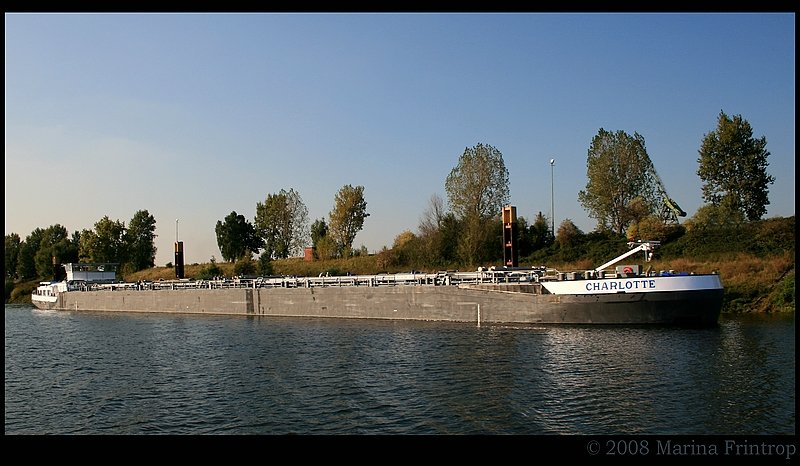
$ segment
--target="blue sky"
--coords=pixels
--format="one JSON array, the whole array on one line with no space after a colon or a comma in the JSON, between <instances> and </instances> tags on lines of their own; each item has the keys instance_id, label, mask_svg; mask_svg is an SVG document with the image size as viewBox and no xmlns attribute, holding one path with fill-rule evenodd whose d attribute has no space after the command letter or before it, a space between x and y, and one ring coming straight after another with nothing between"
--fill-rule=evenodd
<instances>
[{"instance_id":1,"label":"blue sky","mask_svg":"<svg viewBox=\"0 0 800 466\"><path fill-rule=\"evenodd\" d=\"M433 193L447 200L443 183L465 149L482 142L500 150L510 174L510 198L520 216L550 215L551 172L549 161L553 157L555 224L569 218L586 233L597 227L576 198L586 184L586 159L591 140L601 129L642 134L649 154L671 197L691 216L703 205L697 158L703 135L715 130L719 112L741 116L752 125L755 137L766 137L770 173L777 180L770 187L767 217L795 215L795 13L712 14L536 13L497 13L23 14L5 14L5 232L25 237L36 228L59 224L71 231L90 229L104 216L127 223L137 210L147 210L157 219L157 266L172 261L176 232L185 245L187 263L221 260L214 232L215 223L234 211L253 221L256 204L284 188L297 190L308 209L310 221L327 216L342 185L364 185L369 216L354 243L373 252L389 245L402 230L415 231Z\"/></svg>"}]
</instances>

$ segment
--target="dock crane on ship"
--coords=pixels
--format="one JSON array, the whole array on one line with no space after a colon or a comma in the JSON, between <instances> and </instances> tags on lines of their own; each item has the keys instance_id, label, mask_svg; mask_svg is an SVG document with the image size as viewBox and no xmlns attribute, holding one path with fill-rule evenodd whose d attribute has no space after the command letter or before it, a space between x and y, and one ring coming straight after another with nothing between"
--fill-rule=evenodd
<instances>
[{"instance_id":1,"label":"dock crane on ship","mask_svg":"<svg viewBox=\"0 0 800 466\"><path fill-rule=\"evenodd\" d=\"M657 172L651 160L647 156L646 161L647 166L645 168L654 181L659 195L663 201L661 208L660 217L664 224L679 224L678 217L686 217L687 213L681 209L679 205L669 196L660 177Z\"/></svg>"}]
</instances>

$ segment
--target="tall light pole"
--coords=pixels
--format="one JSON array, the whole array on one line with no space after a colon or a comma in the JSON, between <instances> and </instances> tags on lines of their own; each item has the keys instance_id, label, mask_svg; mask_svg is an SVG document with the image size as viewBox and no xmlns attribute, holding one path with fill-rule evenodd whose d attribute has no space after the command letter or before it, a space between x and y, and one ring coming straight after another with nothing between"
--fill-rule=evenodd
<instances>
[{"instance_id":1,"label":"tall light pole","mask_svg":"<svg viewBox=\"0 0 800 466\"><path fill-rule=\"evenodd\" d=\"M554 221L554 175L553 177L554 169L554 165L555 159L550 159L551 173L551 233L555 238Z\"/></svg>"}]
</instances>

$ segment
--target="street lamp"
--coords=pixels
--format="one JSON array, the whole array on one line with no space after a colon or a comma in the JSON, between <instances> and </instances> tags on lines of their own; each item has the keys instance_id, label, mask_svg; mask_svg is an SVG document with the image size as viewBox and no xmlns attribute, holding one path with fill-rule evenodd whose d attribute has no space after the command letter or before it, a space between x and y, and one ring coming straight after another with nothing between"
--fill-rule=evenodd
<instances>
[{"instance_id":1,"label":"street lamp","mask_svg":"<svg viewBox=\"0 0 800 466\"><path fill-rule=\"evenodd\" d=\"M554 164L555 160L550 158L551 174L551 233L555 238L554 221L554 184L553 180Z\"/></svg>"}]
</instances>

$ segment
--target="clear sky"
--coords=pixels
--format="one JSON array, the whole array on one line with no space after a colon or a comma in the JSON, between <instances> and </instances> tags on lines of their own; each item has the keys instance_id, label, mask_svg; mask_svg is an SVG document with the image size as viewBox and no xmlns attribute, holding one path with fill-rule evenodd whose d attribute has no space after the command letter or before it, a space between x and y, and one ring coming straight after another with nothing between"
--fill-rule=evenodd
<instances>
[{"instance_id":1,"label":"clear sky","mask_svg":"<svg viewBox=\"0 0 800 466\"><path fill-rule=\"evenodd\" d=\"M433 193L447 200L443 183L465 149L482 142L500 150L510 174L510 198L519 215L532 220L538 212L551 216L551 157L556 226L568 218L586 233L597 227L576 198L586 184L586 159L591 140L601 129L640 133L670 196L692 217L703 204L697 154L705 134L715 130L720 111L747 119L757 137L766 136L771 184L766 217L795 215L795 13L711 14L537 13L481 13L13 14L5 14L5 232L27 237L35 228L61 224L71 232L91 228L104 216L128 223L137 210L147 210L157 219L157 266L174 260L175 231L185 246L187 264L221 258L213 227L233 210L253 221L256 204L282 189L297 191L308 208L310 221L328 217L337 191L346 184L364 186L369 216L353 245L374 252L388 245L404 230L415 231Z\"/></svg>"}]
</instances>

